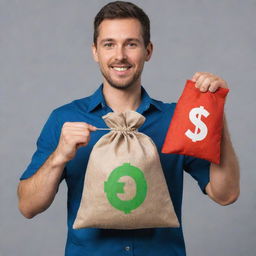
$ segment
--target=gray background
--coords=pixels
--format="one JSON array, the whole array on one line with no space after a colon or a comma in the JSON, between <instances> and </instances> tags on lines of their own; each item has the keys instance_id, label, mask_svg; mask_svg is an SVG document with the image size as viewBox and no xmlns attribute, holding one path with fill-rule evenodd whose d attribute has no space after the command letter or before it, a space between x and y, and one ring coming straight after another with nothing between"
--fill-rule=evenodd
<instances>
[{"instance_id":1,"label":"gray background","mask_svg":"<svg viewBox=\"0 0 256 256\"><path fill-rule=\"evenodd\" d=\"M53 109L74 99L88 96L97 88L101 81L101 76L97 66L92 60L90 48L92 39L92 24L94 16L107 1L57 0L24 1L0 0L0 144L1 165L0 190L0 255L38 255L63 255L66 236L66 186L63 182L52 206L45 212L30 220L23 218L18 211L17 206L16 190L19 177L28 164L35 149L35 142L44 123ZM254 256L256 251L255 247L256 237L255 168L255 114L256 28L256 1L213 1L209 0L167 1L144 0L135 2L145 10L151 18L154 52L151 61L146 64L143 76L143 84L152 97L160 99L166 102L177 101L186 80L197 71L208 71L217 74L227 80L231 90L226 105L226 111L234 146L239 157L241 168L241 196L235 204L223 207L216 204L201 193L196 183L189 175L185 176L183 211L184 232L188 256L212 256Z\"/></svg>"}]
</instances>

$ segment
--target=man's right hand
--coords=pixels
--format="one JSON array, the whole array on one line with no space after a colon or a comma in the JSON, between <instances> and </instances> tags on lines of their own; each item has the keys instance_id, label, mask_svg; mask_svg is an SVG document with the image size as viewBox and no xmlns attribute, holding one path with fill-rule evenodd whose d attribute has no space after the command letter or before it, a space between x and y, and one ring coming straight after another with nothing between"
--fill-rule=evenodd
<instances>
[{"instance_id":1,"label":"man's right hand","mask_svg":"<svg viewBox=\"0 0 256 256\"><path fill-rule=\"evenodd\" d=\"M66 162L72 159L75 155L78 148L87 145L90 139L90 131L96 131L97 128L89 124L81 122L68 122L63 125L58 145L54 152L49 157L41 167L30 178L20 181L18 189L19 203L19 208L24 217L31 218L47 209L54 200Z\"/></svg>"},{"instance_id":2,"label":"man's right hand","mask_svg":"<svg viewBox=\"0 0 256 256\"><path fill-rule=\"evenodd\" d=\"M90 139L90 132L95 131L96 131L96 127L84 122L65 122L62 128L62 129L58 145L54 153L55 155L60 161L65 163L72 159L75 155L78 148L87 145Z\"/></svg>"}]
</instances>

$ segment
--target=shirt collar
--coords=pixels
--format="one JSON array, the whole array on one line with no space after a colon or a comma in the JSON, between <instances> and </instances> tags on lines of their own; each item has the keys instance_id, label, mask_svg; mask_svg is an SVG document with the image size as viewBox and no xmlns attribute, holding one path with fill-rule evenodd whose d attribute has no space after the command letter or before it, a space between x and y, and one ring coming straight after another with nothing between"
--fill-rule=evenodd
<instances>
[{"instance_id":1,"label":"shirt collar","mask_svg":"<svg viewBox=\"0 0 256 256\"><path fill-rule=\"evenodd\" d=\"M141 86L141 103L137 110L136 111L140 113L142 113L147 110L151 107L153 107L160 111L163 111L160 102L155 100L150 97L143 86ZM107 106L103 93L103 84L101 84L99 88L90 96L90 101L89 105L87 109L88 112L92 112L96 109L99 108L103 108Z\"/></svg>"},{"instance_id":2,"label":"shirt collar","mask_svg":"<svg viewBox=\"0 0 256 256\"><path fill-rule=\"evenodd\" d=\"M101 84L99 88L90 96L90 101L89 105L87 109L88 112L92 112L94 110L100 105L102 108L106 106L106 104L103 94L102 90L103 88L103 84Z\"/></svg>"}]
</instances>

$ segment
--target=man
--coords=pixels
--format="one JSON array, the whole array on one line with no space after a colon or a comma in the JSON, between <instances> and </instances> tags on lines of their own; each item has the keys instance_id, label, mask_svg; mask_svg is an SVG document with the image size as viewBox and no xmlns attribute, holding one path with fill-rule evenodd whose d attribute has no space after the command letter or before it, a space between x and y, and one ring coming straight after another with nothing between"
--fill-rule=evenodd
<instances>
[{"instance_id":1,"label":"man","mask_svg":"<svg viewBox=\"0 0 256 256\"><path fill-rule=\"evenodd\" d=\"M150 26L148 17L141 9L132 3L117 1L108 4L102 8L95 18L94 25L94 42L92 48L94 59L98 63L103 76L103 83L97 91L91 96L78 100L54 110L51 114L42 131L37 143L38 147L29 166L23 174L18 188L19 204L19 209L25 217L30 218L47 209L51 204L57 192L60 182L65 178L68 188L68 236L66 246L65 255L155 255L185 255L185 249L182 228L163 228L128 230L108 230L93 228L76 230L72 228L80 203L83 188L85 172L89 156L93 146L106 132L96 130L96 127L106 127L101 117L111 111L123 112L129 110L135 110L146 117L146 121L140 130L152 138L157 147L168 187L176 213L181 224L181 209L183 178L183 170L188 172L197 180L202 191L219 204L226 205L233 203L239 196L239 167L228 132L226 122L224 123L221 151L221 164L217 165L197 158L171 154L165 155L161 153L161 148L176 104L167 104L150 98L146 91L141 85L141 75L145 61L149 61L154 47L150 41ZM202 72L197 72L191 79L195 81L198 88L202 93L208 91L213 93L220 87L227 87L227 83L221 78L210 73ZM159 121L163 129L159 132Z\"/></svg>"}]
</instances>

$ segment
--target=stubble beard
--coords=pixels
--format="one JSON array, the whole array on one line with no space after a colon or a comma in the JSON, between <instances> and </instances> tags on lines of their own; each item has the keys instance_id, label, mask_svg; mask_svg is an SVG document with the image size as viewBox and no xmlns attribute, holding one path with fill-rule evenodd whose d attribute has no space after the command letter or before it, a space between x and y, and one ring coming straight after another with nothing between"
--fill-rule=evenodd
<instances>
[{"instance_id":1,"label":"stubble beard","mask_svg":"<svg viewBox=\"0 0 256 256\"><path fill-rule=\"evenodd\" d=\"M141 75L143 69L142 69L134 74L132 78L125 83L120 82L120 83L113 81L113 80L102 68L100 69L103 76L110 86L116 89L122 90L126 90L130 88L136 84L140 79Z\"/></svg>"}]
</instances>

